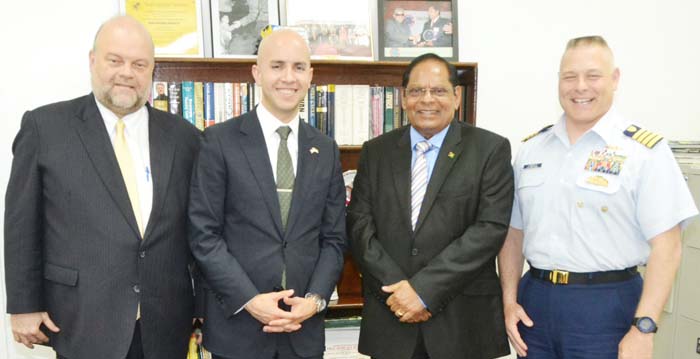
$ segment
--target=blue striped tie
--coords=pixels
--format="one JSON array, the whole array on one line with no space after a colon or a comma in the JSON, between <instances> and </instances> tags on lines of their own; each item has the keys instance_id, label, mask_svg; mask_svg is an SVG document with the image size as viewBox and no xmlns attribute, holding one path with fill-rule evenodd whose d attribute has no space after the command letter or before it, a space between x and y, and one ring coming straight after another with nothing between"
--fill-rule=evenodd
<instances>
[{"instance_id":1,"label":"blue striped tie","mask_svg":"<svg viewBox=\"0 0 700 359\"><path fill-rule=\"evenodd\" d=\"M428 182L428 170L426 156L425 154L431 149L431 144L427 141L422 141L415 144L416 158L412 171L411 186L411 218L412 228L415 230L421 207L425 194Z\"/></svg>"}]
</instances>

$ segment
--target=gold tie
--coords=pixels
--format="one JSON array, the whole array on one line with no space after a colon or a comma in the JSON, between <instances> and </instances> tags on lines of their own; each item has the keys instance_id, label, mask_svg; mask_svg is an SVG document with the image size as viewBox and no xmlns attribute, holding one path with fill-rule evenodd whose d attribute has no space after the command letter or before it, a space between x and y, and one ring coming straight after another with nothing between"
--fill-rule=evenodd
<instances>
[{"instance_id":1,"label":"gold tie","mask_svg":"<svg viewBox=\"0 0 700 359\"><path fill-rule=\"evenodd\" d=\"M128 147L124 131L125 125L123 119L118 119L116 126L116 140L114 144L114 148L117 159L128 194L141 237L144 235L138 190L132 157Z\"/></svg>"}]
</instances>

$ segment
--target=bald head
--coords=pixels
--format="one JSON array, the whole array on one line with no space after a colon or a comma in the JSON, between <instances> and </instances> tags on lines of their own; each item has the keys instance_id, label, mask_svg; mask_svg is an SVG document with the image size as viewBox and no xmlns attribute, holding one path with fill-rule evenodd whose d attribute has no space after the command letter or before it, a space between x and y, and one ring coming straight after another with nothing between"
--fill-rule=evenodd
<instances>
[{"instance_id":1,"label":"bald head","mask_svg":"<svg viewBox=\"0 0 700 359\"><path fill-rule=\"evenodd\" d=\"M259 47L257 62L252 68L252 73L258 85L262 90L262 106L275 116L280 121L288 123L298 116L298 105L305 97L309 88L313 73L310 62L310 49L305 39L295 31L288 29L274 31L263 39Z\"/></svg>"},{"instance_id":2,"label":"bald head","mask_svg":"<svg viewBox=\"0 0 700 359\"><path fill-rule=\"evenodd\" d=\"M134 19L128 16L117 16L104 23L99 29L95 37L94 44L89 56L93 92L98 101L118 116L122 117L138 110L144 105L150 94L154 64L154 46L151 36L144 26Z\"/></svg>"},{"instance_id":3,"label":"bald head","mask_svg":"<svg viewBox=\"0 0 700 359\"><path fill-rule=\"evenodd\" d=\"M154 51L154 47L152 37L146 28L139 22L130 16L124 15L120 15L112 18L103 23L99 28L95 36L93 44L93 51L95 51L100 41L104 41L102 34L110 34L115 31L119 31L131 33L134 36L139 37L143 41L147 41L150 45L152 52Z\"/></svg>"},{"instance_id":4,"label":"bald head","mask_svg":"<svg viewBox=\"0 0 700 359\"><path fill-rule=\"evenodd\" d=\"M568 41L560 65L564 63L565 57L575 50L579 50L585 48L596 48L605 61L611 71L615 68L614 61L614 56L612 51L608 45L606 40L601 36L594 35L592 36L587 36L575 38Z\"/></svg>"},{"instance_id":5,"label":"bald head","mask_svg":"<svg viewBox=\"0 0 700 359\"><path fill-rule=\"evenodd\" d=\"M272 32L267 36L262 39L258 49L257 63L259 64L273 54L277 54L280 53L279 49L283 49L282 53L289 51L293 51L299 55L305 58L308 63L310 63L310 49L308 44L304 38L300 34L293 30L289 29L280 29Z\"/></svg>"}]
</instances>

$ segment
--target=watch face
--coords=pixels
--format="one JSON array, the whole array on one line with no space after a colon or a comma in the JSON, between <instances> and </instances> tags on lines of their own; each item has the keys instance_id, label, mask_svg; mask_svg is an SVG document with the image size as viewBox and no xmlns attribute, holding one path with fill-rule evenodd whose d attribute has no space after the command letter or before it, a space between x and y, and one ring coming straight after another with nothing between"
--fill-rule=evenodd
<instances>
[{"instance_id":1,"label":"watch face","mask_svg":"<svg viewBox=\"0 0 700 359\"><path fill-rule=\"evenodd\" d=\"M637 323L637 327L641 332L646 333L651 333L656 331L656 325L652 319L648 317L643 317L639 319Z\"/></svg>"}]
</instances>

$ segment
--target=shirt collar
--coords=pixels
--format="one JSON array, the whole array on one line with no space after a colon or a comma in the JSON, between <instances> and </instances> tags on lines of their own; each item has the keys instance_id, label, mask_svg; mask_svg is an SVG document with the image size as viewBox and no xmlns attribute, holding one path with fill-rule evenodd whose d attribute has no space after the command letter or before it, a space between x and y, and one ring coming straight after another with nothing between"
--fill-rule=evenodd
<instances>
[{"instance_id":1,"label":"shirt collar","mask_svg":"<svg viewBox=\"0 0 700 359\"><path fill-rule=\"evenodd\" d=\"M136 111L121 118L125 124L125 131L127 134L135 131L148 121L148 112L146 106L144 105ZM109 133L114 133L116 126L116 124L119 119L117 115L105 106L95 97L95 101L101 116Z\"/></svg>"},{"instance_id":2,"label":"shirt collar","mask_svg":"<svg viewBox=\"0 0 700 359\"><path fill-rule=\"evenodd\" d=\"M260 123L262 130L264 134L276 134L276 130L281 126L289 126L291 129L290 136L294 136L298 135L299 123L299 117L295 116L289 123L285 123L281 121L265 108L263 104L260 102L256 108L256 113Z\"/></svg>"},{"instance_id":3,"label":"shirt collar","mask_svg":"<svg viewBox=\"0 0 700 359\"><path fill-rule=\"evenodd\" d=\"M607 145L614 141L618 132L620 132L623 124L622 119L613 106L598 121L593 127L581 136L581 139L591 133L598 135ZM568 135L566 131L566 118L565 114L562 114L558 122L553 127L552 133L563 143L569 144Z\"/></svg>"},{"instance_id":4,"label":"shirt collar","mask_svg":"<svg viewBox=\"0 0 700 359\"><path fill-rule=\"evenodd\" d=\"M424 141L428 141L431 145L431 149L434 148L439 150L446 136L446 134L452 124L447 124L449 125L429 139L425 139L413 126L410 127L411 149L413 150L418 142Z\"/></svg>"}]
</instances>

